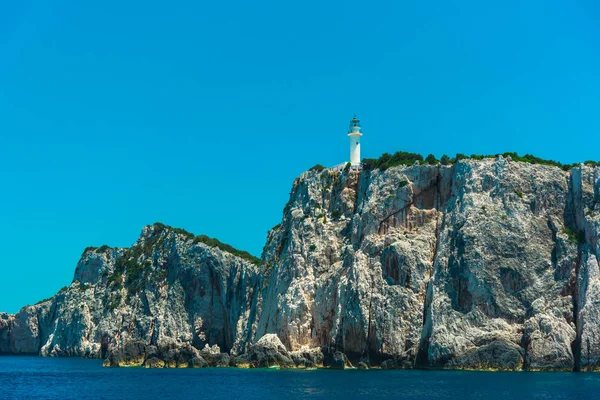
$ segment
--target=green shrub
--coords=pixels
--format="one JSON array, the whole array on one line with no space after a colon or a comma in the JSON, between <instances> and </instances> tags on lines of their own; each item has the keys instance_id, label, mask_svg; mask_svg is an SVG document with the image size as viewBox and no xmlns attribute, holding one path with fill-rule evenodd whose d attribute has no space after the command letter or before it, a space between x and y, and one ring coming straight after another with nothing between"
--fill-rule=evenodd
<instances>
[{"instance_id":1,"label":"green shrub","mask_svg":"<svg viewBox=\"0 0 600 400\"><path fill-rule=\"evenodd\" d=\"M410 183L406 180L401 180L399 183L399 188L402 188L408 185Z\"/></svg>"},{"instance_id":2,"label":"green shrub","mask_svg":"<svg viewBox=\"0 0 600 400\"><path fill-rule=\"evenodd\" d=\"M195 235L183 229L179 228L170 228L171 230L172 231L177 234L182 235L188 239L193 239Z\"/></svg>"},{"instance_id":3,"label":"green shrub","mask_svg":"<svg viewBox=\"0 0 600 400\"><path fill-rule=\"evenodd\" d=\"M344 170L344 172L349 171L351 167L351 162L349 162L345 165Z\"/></svg>"},{"instance_id":4,"label":"green shrub","mask_svg":"<svg viewBox=\"0 0 600 400\"><path fill-rule=\"evenodd\" d=\"M311 251L311 252L316 250L316 246L315 244L311 244L309 247L309 251Z\"/></svg>"},{"instance_id":5,"label":"green shrub","mask_svg":"<svg viewBox=\"0 0 600 400\"><path fill-rule=\"evenodd\" d=\"M425 159L426 164L435 165L439 162L433 154L429 154Z\"/></svg>"},{"instance_id":6,"label":"green shrub","mask_svg":"<svg viewBox=\"0 0 600 400\"><path fill-rule=\"evenodd\" d=\"M385 153L380 156L379 159L363 159L363 169L369 170L374 169L379 169L383 171L388 168L403 165L408 166L412 165L416 162L420 162L424 161L423 157L419 154L400 151L393 154Z\"/></svg>"},{"instance_id":7,"label":"green shrub","mask_svg":"<svg viewBox=\"0 0 600 400\"><path fill-rule=\"evenodd\" d=\"M41 300L34 304L36 305L49 301L53 299L53 295L52 297L46 298L42 300Z\"/></svg>"},{"instance_id":8,"label":"green shrub","mask_svg":"<svg viewBox=\"0 0 600 400\"><path fill-rule=\"evenodd\" d=\"M512 161L523 162L533 164L537 164L557 167L567 171L579 165L578 163L570 164L563 164L559 162L551 160L547 160L536 157L530 154L525 154L524 156L520 156L514 152L507 152L502 154L503 157L511 157Z\"/></svg>"},{"instance_id":9,"label":"green shrub","mask_svg":"<svg viewBox=\"0 0 600 400\"><path fill-rule=\"evenodd\" d=\"M342 215L343 214L339 211L337 210L333 210L335 211L332 211L332 218L335 219L339 219Z\"/></svg>"},{"instance_id":10,"label":"green shrub","mask_svg":"<svg viewBox=\"0 0 600 400\"><path fill-rule=\"evenodd\" d=\"M377 168L377 159L365 158L362 162L363 170L372 170Z\"/></svg>"},{"instance_id":11,"label":"green shrub","mask_svg":"<svg viewBox=\"0 0 600 400\"><path fill-rule=\"evenodd\" d=\"M320 172L324 170L325 168L324 166L320 164L317 164L315 165L308 170L311 171L315 171Z\"/></svg>"},{"instance_id":12,"label":"green shrub","mask_svg":"<svg viewBox=\"0 0 600 400\"><path fill-rule=\"evenodd\" d=\"M239 250L227 244L225 244L214 238L210 238L205 235L200 235L195 237L194 242L197 243L203 243L211 247L216 247L223 251L225 251L258 265L260 264L260 259L256 257L245 251Z\"/></svg>"},{"instance_id":13,"label":"green shrub","mask_svg":"<svg viewBox=\"0 0 600 400\"><path fill-rule=\"evenodd\" d=\"M556 161L543 159L529 154L521 156L514 152L506 152L501 154L489 155L474 154L468 156L459 152L453 160L445 154L441 157L440 162L443 165L449 165L461 160L469 159L480 160L487 158L494 158L501 155L506 158L510 157L513 161L552 166L560 168L567 171L575 167L579 166L579 163L569 164L563 164ZM378 169L382 170L399 165L412 165L416 162L423 162L423 157L419 154L404 152L398 152L393 155L386 153L382 154L378 159L363 159L363 169L368 170ZM600 162L589 160L584 163L590 166L599 166ZM435 157L431 154L424 160L429 164L433 163Z\"/></svg>"},{"instance_id":14,"label":"green shrub","mask_svg":"<svg viewBox=\"0 0 600 400\"><path fill-rule=\"evenodd\" d=\"M260 258L254 256L247 251L239 250L227 244L221 242L217 239L209 237L205 235L199 235L194 238L194 243L202 243L207 245L210 247L214 247L218 248L223 251L230 253L243 259L250 262L255 265L260 265Z\"/></svg>"},{"instance_id":15,"label":"green shrub","mask_svg":"<svg viewBox=\"0 0 600 400\"><path fill-rule=\"evenodd\" d=\"M108 276L107 281L107 286L112 287L117 287L122 285L122 272L115 269L112 274Z\"/></svg>"},{"instance_id":16,"label":"green shrub","mask_svg":"<svg viewBox=\"0 0 600 400\"><path fill-rule=\"evenodd\" d=\"M574 231L567 227L562 228L562 233L566 234L568 237L569 242L578 244L582 244L585 243L585 234L584 232L580 230L578 231Z\"/></svg>"},{"instance_id":17,"label":"green shrub","mask_svg":"<svg viewBox=\"0 0 600 400\"><path fill-rule=\"evenodd\" d=\"M520 198L523 198L523 194L522 192L518 190L514 190L515 194Z\"/></svg>"}]
</instances>

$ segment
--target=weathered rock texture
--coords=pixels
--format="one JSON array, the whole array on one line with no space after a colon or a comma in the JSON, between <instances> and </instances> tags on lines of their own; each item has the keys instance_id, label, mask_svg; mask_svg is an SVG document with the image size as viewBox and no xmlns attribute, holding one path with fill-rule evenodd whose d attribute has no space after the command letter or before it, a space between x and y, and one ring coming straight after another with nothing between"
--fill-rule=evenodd
<instances>
[{"instance_id":1,"label":"weathered rock texture","mask_svg":"<svg viewBox=\"0 0 600 400\"><path fill-rule=\"evenodd\" d=\"M254 293L259 281L258 268L250 263L230 254L194 241L193 235L158 224L145 228L136 244L130 249L117 249L103 248L86 250L77 266L73 283L48 301L24 308L15 315L0 315L0 352L16 354L39 354L45 356L80 356L108 359L107 365L141 365L153 357L162 360L168 366L181 366L189 364L199 354L187 354L208 344L217 346L227 352L234 346L242 350L249 341L248 322L254 319Z\"/></svg>"},{"instance_id":2,"label":"weathered rock texture","mask_svg":"<svg viewBox=\"0 0 600 400\"><path fill-rule=\"evenodd\" d=\"M220 250L196 243L188 233L158 225L146 227L137 243L130 249L98 249L86 251L77 267L73 283L49 301L23 309L15 315L0 314L0 352L16 354L71 355L106 358L108 365L142 365L153 367L217 365L303 367L327 365L337 367L381 365L386 368L420 367L515 370L600 370L600 168L582 167L566 172L554 167L521 163L500 157L478 161L463 160L452 166L412 166L360 172L307 171L295 181L281 224L269 232L260 267Z\"/></svg>"}]
</instances>

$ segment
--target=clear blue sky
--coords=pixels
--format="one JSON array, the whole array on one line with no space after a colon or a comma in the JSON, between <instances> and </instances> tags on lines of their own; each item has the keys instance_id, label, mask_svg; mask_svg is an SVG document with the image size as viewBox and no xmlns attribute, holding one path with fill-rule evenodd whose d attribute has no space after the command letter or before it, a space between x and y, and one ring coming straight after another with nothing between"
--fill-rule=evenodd
<instances>
[{"instance_id":1,"label":"clear blue sky","mask_svg":"<svg viewBox=\"0 0 600 400\"><path fill-rule=\"evenodd\" d=\"M436 154L518 152L569 162L600 158L600 7L596 1L421 1L235 1L225 2L103 1L93 5L61 0L43 1L5 1L0 7L0 283L0 310L14 312L24 305L49 296L70 282L81 251L88 245L128 246L135 241L144 225L157 221L215 237L259 256L269 228L279 222L293 179L314 164L333 165L348 159L347 122L355 112L363 122L363 157L401 150Z\"/></svg>"}]
</instances>

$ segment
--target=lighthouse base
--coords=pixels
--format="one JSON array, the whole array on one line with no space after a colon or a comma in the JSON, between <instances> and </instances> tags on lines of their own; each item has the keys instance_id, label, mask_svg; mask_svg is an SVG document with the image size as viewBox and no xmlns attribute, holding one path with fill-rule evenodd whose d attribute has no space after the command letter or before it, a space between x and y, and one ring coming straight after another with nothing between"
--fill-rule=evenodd
<instances>
[{"instance_id":1,"label":"lighthouse base","mask_svg":"<svg viewBox=\"0 0 600 400\"><path fill-rule=\"evenodd\" d=\"M332 171L337 172L342 172L346 167L349 162L343 162L345 163L338 164L330 168ZM363 170L361 162L360 164L355 164L350 166L350 170L357 171Z\"/></svg>"}]
</instances>

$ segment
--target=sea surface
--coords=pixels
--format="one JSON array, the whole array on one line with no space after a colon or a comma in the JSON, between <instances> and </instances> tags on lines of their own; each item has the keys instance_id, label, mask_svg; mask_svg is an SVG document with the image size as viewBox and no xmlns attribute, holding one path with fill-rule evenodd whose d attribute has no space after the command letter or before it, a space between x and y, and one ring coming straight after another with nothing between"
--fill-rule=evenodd
<instances>
[{"instance_id":1,"label":"sea surface","mask_svg":"<svg viewBox=\"0 0 600 400\"><path fill-rule=\"evenodd\" d=\"M396 371L373 370L369 371L348 370L344 371L319 370L311 371L294 370L227 369L179 369L103 368L100 360L87 360L76 358L52 358L0 356L0 399L234 399L238 400L271 399L376 399L487 399L591 399L600 397L600 373L521 373L400 370Z\"/></svg>"}]
</instances>

